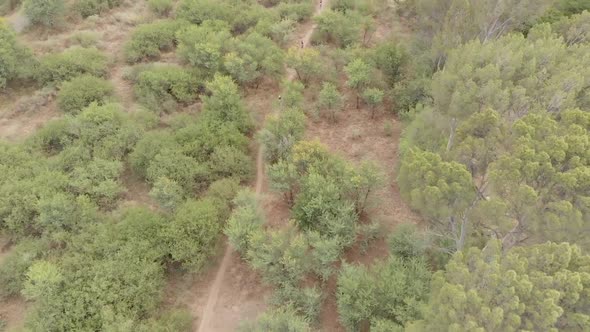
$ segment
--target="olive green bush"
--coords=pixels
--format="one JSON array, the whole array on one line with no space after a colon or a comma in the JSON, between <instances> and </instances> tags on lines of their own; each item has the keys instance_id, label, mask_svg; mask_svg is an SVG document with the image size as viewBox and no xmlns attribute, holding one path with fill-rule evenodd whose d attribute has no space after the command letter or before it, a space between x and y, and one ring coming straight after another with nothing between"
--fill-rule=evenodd
<instances>
[{"instance_id":1,"label":"olive green bush","mask_svg":"<svg viewBox=\"0 0 590 332\"><path fill-rule=\"evenodd\" d=\"M58 83L69 80L75 77L83 74L87 74L99 77L105 77L107 68L107 57L95 48L72 47L60 53L49 54L41 59L39 69L36 75L37 79L43 84Z\"/></svg>"},{"instance_id":2,"label":"olive green bush","mask_svg":"<svg viewBox=\"0 0 590 332\"><path fill-rule=\"evenodd\" d=\"M124 1L120 0L77 0L76 5L75 3L75 8L80 15L84 18L94 15L98 15L108 10L118 6Z\"/></svg>"},{"instance_id":3,"label":"olive green bush","mask_svg":"<svg viewBox=\"0 0 590 332\"><path fill-rule=\"evenodd\" d=\"M54 27L62 23L65 13L65 5L63 0L24 0L23 6L25 14L33 24L38 24L47 27Z\"/></svg>"},{"instance_id":4,"label":"olive green bush","mask_svg":"<svg viewBox=\"0 0 590 332\"><path fill-rule=\"evenodd\" d=\"M41 259L48 254L48 241L33 239L27 239L21 241L14 247L9 255L5 258L0 266L0 285L3 285L0 289L0 298L20 295L26 280L26 273L29 267L33 264L35 260Z\"/></svg>"},{"instance_id":5,"label":"olive green bush","mask_svg":"<svg viewBox=\"0 0 590 332\"><path fill-rule=\"evenodd\" d=\"M170 253L173 260L181 263L186 269L197 270L204 265L207 259L215 252L216 244L221 232L222 226L220 218L220 212L210 198L204 198L197 201L188 200L177 209L171 222L166 229L164 236L170 249Z\"/></svg>"},{"instance_id":6,"label":"olive green bush","mask_svg":"<svg viewBox=\"0 0 590 332\"><path fill-rule=\"evenodd\" d=\"M250 248L250 239L253 233L261 231L264 220L262 215L259 210L257 199L254 193L248 190L242 190L237 195L234 201L235 208L232 213L224 230L224 232L227 236L230 243L238 253L244 257Z\"/></svg>"},{"instance_id":7,"label":"olive green bush","mask_svg":"<svg viewBox=\"0 0 590 332\"><path fill-rule=\"evenodd\" d=\"M11 80L28 77L29 76L28 72L34 70L34 63L32 63L32 54L28 49L20 45L16 39L16 35L9 25L4 21L0 19L0 50L1 54L0 59L0 91L4 89Z\"/></svg>"},{"instance_id":8,"label":"olive green bush","mask_svg":"<svg viewBox=\"0 0 590 332\"><path fill-rule=\"evenodd\" d=\"M58 106L63 112L70 113L78 112L89 105L94 102L100 105L105 104L112 95L113 97L114 87L109 81L89 75L83 75L63 83L57 96Z\"/></svg>"},{"instance_id":9,"label":"olive green bush","mask_svg":"<svg viewBox=\"0 0 590 332\"><path fill-rule=\"evenodd\" d=\"M151 11L158 16L163 17L165 17L169 15L173 8L173 4L172 0L148 0L148 5Z\"/></svg>"},{"instance_id":10,"label":"olive green bush","mask_svg":"<svg viewBox=\"0 0 590 332\"><path fill-rule=\"evenodd\" d=\"M160 66L155 66L139 73L135 87L135 91L139 101L148 108L154 111L172 112L176 110L180 104L187 104L196 99L200 83L197 77L181 67L174 65L162 65Z\"/></svg>"},{"instance_id":11,"label":"olive green bush","mask_svg":"<svg viewBox=\"0 0 590 332\"><path fill-rule=\"evenodd\" d=\"M181 20L162 20L140 25L133 31L130 39L124 47L125 55L128 61L132 63L147 59L153 59L159 56L160 52L172 49L176 43L176 39L175 35L182 27L186 25L186 22Z\"/></svg>"}]
</instances>

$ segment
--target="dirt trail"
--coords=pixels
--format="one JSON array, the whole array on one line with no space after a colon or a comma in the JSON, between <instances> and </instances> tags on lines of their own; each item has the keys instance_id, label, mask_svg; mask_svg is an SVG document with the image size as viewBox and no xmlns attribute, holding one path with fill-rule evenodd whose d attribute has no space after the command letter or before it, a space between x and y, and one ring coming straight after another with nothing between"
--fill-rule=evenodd
<instances>
[{"instance_id":1,"label":"dirt trail","mask_svg":"<svg viewBox=\"0 0 590 332\"><path fill-rule=\"evenodd\" d=\"M230 244L226 243L224 255L222 261L210 290L205 307L201 315L201 319L198 327L197 332L205 332L214 331L211 325L212 320L215 313L215 308L223 285L223 281L231 261L232 251ZM257 197L261 196L264 180L264 170L263 149L260 145L257 152L256 165L257 172L255 186L255 192ZM317 25L314 22L305 32L302 39L296 41L298 45L302 42L304 47L307 47L311 39L313 32ZM314 15L318 15L327 6L328 0L323 0L323 6L317 1ZM290 82L295 79L296 73L293 69L287 68L287 78Z\"/></svg>"}]
</instances>

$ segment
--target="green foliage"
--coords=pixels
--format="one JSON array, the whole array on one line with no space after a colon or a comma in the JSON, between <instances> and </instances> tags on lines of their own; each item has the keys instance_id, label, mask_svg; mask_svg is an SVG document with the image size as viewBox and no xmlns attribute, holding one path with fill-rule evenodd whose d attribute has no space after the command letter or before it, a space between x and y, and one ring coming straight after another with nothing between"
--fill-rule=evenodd
<instances>
[{"instance_id":1,"label":"green foliage","mask_svg":"<svg viewBox=\"0 0 590 332\"><path fill-rule=\"evenodd\" d=\"M147 180L154 183L162 177L166 177L182 186L186 194L191 193L200 188L206 187L206 182L209 178L209 171L206 166L192 158L183 154L179 149L165 149L159 151L149 163L146 173Z\"/></svg>"},{"instance_id":2,"label":"green foliage","mask_svg":"<svg viewBox=\"0 0 590 332\"><path fill-rule=\"evenodd\" d=\"M107 60L106 56L95 48L90 48L72 47L60 53L50 54L40 59L40 68L36 74L37 79L43 84L58 83L70 80L80 75L87 74L99 77L105 77L107 68Z\"/></svg>"},{"instance_id":3,"label":"green foliage","mask_svg":"<svg viewBox=\"0 0 590 332\"><path fill-rule=\"evenodd\" d=\"M27 68L28 66L33 67L31 62L32 58L31 52L27 49L23 47L18 43L14 32L4 20L0 20L0 50L1 54L0 59L0 91L4 89L10 81L20 78L24 78L27 77L27 70L31 70L33 68Z\"/></svg>"},{"instance_id":4,"label":"green foliage","mask_svg":"<svg viewBox=\"0 0 590 332\"><path fill-rule=\"evenodd\" d=\"M312 322L316 322L319 318L322 295L320 291L317 287L302 287L290 284L285 284L276 290L271 301L278 306L291 306L304 317L306 321Z\"/></svg>"},{"instance_id":5,"label":"green foliage","mask_svg":"<svg viewBox=\"0 0 590 332\"><path fill-rule=\"evenodd\" d=\"M305 87L301 82L297 81L291 81L285 80L282 85L282 90L284 95L281 101L281 108L294 109L303 109L304 96L303 94Z\"/></svg>"},{"instance_id":6,"label":"green foliage","mask_svg":"<svg viewBox=\"0 0 590 332\"><path fill-rule=\"evenodd\" d=\"M129 157L130 164L135 173L144 178L147 177L147 170L151 162L160 151L168 149L174 149L176 145L171 134L166 131L152 131L147 133L138 141Z\"/></svg>"},{"instance_id":7,"label":"green foliage","mask_svg":"<svg viewBox=\"0 0 590 332\"><path fill-rule=\"evenodd\" d=\"M384 43L378 45L375 51L375 56L374 56L377 69L381 70L385 77L388 83L392 85L401 80L403 75L404 68L409 61L409 56L404 47L396 43L390 42Z\"/></svg>"},{"instance_id":8,"label":"green foliage","mask_svg":"<svg viewBox=\"0 0 590 332\"><path fill-rule=\"evenodd\" d=\"M122 3L122 0L78 0L75 5L75 8L83 18L85 18L94 15L98 15L108 10L118 6Z\"/></svg>"},{"instance_id":9,"label":"green foliage","mask_svg":"<svg viewBox=\"0 0 590 332\"><path fill-rule=\"evenodd\" d=\"M465 252L457 253L447 265L445 271L436 272L432 284L432 295L420 326L426 330L455 328L461 330L472 329L512 331L527 330L535 331L548 330L574 331L588 329L590 320L588 309L588 294L589 281L586 268L590 257L582 253L579 248L565 243L559 244L551 243L515 248L502 254L499 242L493 241L483 250L473 248Z\"/></svg>"},{"instance_id":10,"label":"green foliage","mask_svg":"<svg viewBox=\"0 0 590 332\"><path fill-rule=\"evenodd\" d=\"M424 234L420 234L415 224L405 223L396 227L396 229L389 239L389 245L390 253L394 256L406 260L418 259L424 256L426 252L428 243Z\"/></svg>"},{"instance_id":11,"label":"green foliage","mask_svg":"<svg viewBox=\"0 0 590 332\"><path fill-rule=\"evenodd\" d=\"M229 219L224 231L227 236L230 243L234 248L238 252L244 257L249 250L251 239L254 233L262 231L262 226L264 222L263 217L259 209L257 199L254 193L247 190L243 190L239 192L234 200L235 207Z\"/></svg>"},{"instance_id":12,"label":"green foliage","mask_svg":"<svg viewBox=\"0 0 590 332\"><path fill-rule=\"evenodd\" d=\"M331 238L337 238L343 246L348 246L354 241L355 235L355 228L358 217L355 211L354 204L344 199L344 191L334 178L324 176L312 171L308 176L303 179L301 186L301 191L297 196L293 209L293 214L299 225L304 229L310 229L319 231L322 234Z\"/></svg>"},{"instance_id":13,"label":"green foliage","mask_svg":"<svg viewBox=\"0 0 590 332\"><path fill-rule=\"evenodd\" d=\"M443 222L446 231L451 232L456 242L457 250L461 249L465 243L465 236L466 228L465 219L460 216L469 208L476 198L475 190L471 181L471 177L465 166L456 162L444 162L439 155L423 151L413 150L405 154L398 176L400 192L404 198L409 201L411 206L433 220Z\"/></svg>"},{"instance_id":14,"label":"green foliage","mask_svg":"<svg viewBox=\"0 0 590 332\"><path fill-rule=\"evenodd\" d=\"M332 120L334 123L336 120L336 114L342 111L343 102L342 97L336 86L333 84L328 82L324 82L318 96L318 105L321 110L329 113Z\"/></svg>"},{"instance_id":15,"label":"green foliage","mask_svg":"<svg viewBox=\"0 0 590 332\"><path fill-rule=\"evenodd\" d=\"M184 19L194 24L201 24L207 20L217 20L230 22L232 19L232 11L229 3L225 1L207 0L183 0L177 10L177 16L182 19Z\"/></svg>"},{"instance_id":16,"label":"green foliage","mask_svg":"<svg viewBox=\"0 0 590 332\"><path fill-rule=\"evenodd\" d=\"M361 18L359 14L352 11L344 13L339 11L326 10L321 13L323 14L313 17L317 24L317 28L314 32L314 41L319 41L327 43L332 43L339 47L344 48L350 46L357 41L361 31L360 22Z\"/></svg>"},{"instance_id":17,"label":"green foliage","mask_svg":"<svg viewBox=\"0 0 590 332\"><path fill-rule=\"evenodd\" d=\"M139 25L133 32L130 39L126 44L124 49L127 60L132 63L147 59L153 59L159 56L160 52L172 49L176 43L176 33L187 24L181 20L161 20L150 23Z\"/></svg>"},{"instance_id":18,"label":"green foliage","mask_svg":"<svg viewBox=\"0 0 590 332\"><path fill-rule=\"evenodd\" d=\"M251 179L254 169L251 158L238 148L234 147L217 147L210 157L209 165L211 173L214 178L234 177L242 181L246 181Z\"/></svg>"},{"instance_id":19,"label":"green foliage","mask_svg":"<svg viewBox=\"0 0 590 332\"><path fill-rule=\"evenodd\" d=\"M301 111L293 109L288 109L281 112L278 116L272 115L266 120L264 129L259 132L259 139L263 147L265 159L271 164L277 163L280 159L286 159L289 155L294 144L303 138L305 127L305 115Z\"/></svg>"},{"instance_id":20,"label":"green foliage","mask_svg":"<svg viewBox=\"0 0 590 332\"><path fill-rule=\"evenodd\" d=\"M173 8L173 4L172 0L148 0L148 6L152 12L161 17L165 17L169 15Z\"/></svg>"},{"instance_id":21,"label":"green foliage","mask_svg":"<svg viewBox=\"0 0 590 332\"><path fill-rule=\"evenodd\" d=\"M296 228L292 225L288 226L276 231L260 231L251 233L249 240L249 249L247 252L247 258L254 269L260 272L266 283L279 286L284 285L294 285L301 281L308 269L307 248L307 244L303 235L298 233Z\"/></svg>"},{"instance_id":22,"label":"green foliage","mask_svg":"<svg viewBox=\"0 0 590 332\"><path fill-rule=\"evenodd\" d=\"M223 55L228 51L231 38L229 27L224 21L218 21L208 20L199 25L191 25L183 29L177 33L178 43L179 43L177 51L179 57L187 63L196 68L209 75L215 74L222 66Z\"/></svg>"},{"instance_id":23,"label":"green foliage","mask_svg":"<svg viewBox=\"0 0 590 332\"><path fill-rule=\"evenodd\" d=\"M26 280L26 273L31 265L37 260L44 258L47 254L49 249L47 241L43 240L30 239L26 239L21 241L14 247L9 255L5 258L0 266L0 285L2 285L0 293L0 297L8 297L20 295Z\"/></svg>"},{"instance_id":24,"label":"green foliage","mask_svg":"<svg viewBox=\"0 0 590 332\"><path fill-rule=\"evenodd\" d=\"M313 250L311 254L312 258L312 269L323 281L327 281L335 270L333 265L338 259L343 250L343 245L338 237L333 237L323 236L317 232L309 232L307 235L310 246Z\"/></svg>"},{"instance_id":25,"label":"green foliage","mask_svg":"<svg viewBox=\"0 0 590 332\"><path fill-rule=\"evenodd\" d=\"M375 322L385 320L389 321L388 325L401 327L409 320L421 318L420 307L427 298L429 293L430 273L423 261L416 259L405 261L395 257L391 257L386 262L378 262L369 269L362 266L344 265L339 275L337 285L337 300L338 310L341 322L348 331L355 331L371 322L371 331ZM384 325L382 321L377 325Z\"/></svg>"},{"instance_id":26,"label":"green foliage","mask_svg":"<svg viewBox=\"0 0 590 332\"><path fill-rule=\"evenodd\" d=\"M254 332L273 331L296 332L309 332L311 329L309 322L304 318L297 314L296 310L291 307L280 307L278 308L268 310L257 318L256 322L246 324L239 329L240 332Z\"/></svg>"},{"instance_id":27,"label":"green foliage","mask_svg":"<svg viewBox=\"0 0 590 332\"><path fill-rule=\"evenodd\" d=\"M101 106L107 102L109 97L113 95L114 89L112 84L106 80L89 75L83 75L74 78L71 80L63 83L60 88L57 98L58 104L61 110L67 113L73 113L78 112L92 103L96 103Z\"/></svg>"},{"instance_id":28,"label":"green foliage","mask_svg":"<svg viewBox=\"0 0 590 332\"><path fill-rule=\"evenodd\" d=\"M248 133L251 129L253 125L249 114L245 111L244 106L239 93L238 86L234 83L230 77L220 75L216 74L213 79L206 84L206 88L211 93L203 98L203 118L209 121L220 122L226 125L232 124L243 133Z\"/></svg>"},{"instance_id":29,"label":"green foliage","mask_svg":"<svg viewBox=\"0 0 590 332\"><path fill-rule=\"evenodd\" d=\"M197 270L203 266L209 257L215 250L222 226L220 218L220 211L210 198L206 198L196 201L189 200L177 208L173 218L166 230L164 236L170 249L170 254L173 260L182 263L183 267L193 270Z\"/></svg>"},{"instance_id":30,"label":"green foliage","mask_svg":"<svg viewBox=\"0 0 590 332\"><path fill-rule=\"evenodd\" d=\"M188 104L196 99L200 81L191 73L179 66L173 65L160 65L144 70L138 75L135 90L139 101L147 107L154 111L172 112L177 110L179 104Z\"/></svg>"},{"instance_id":31,"label":"green foliage","mask_svg":"<svg viewBox=\"0 0 590 332\"><path fill-rule=\"evenodd\" d=\"M384 92L380 89L376 88L367 88L362 94L362 96L366 104L370 106L371 112L371 118L374 118L375 113L377 108L383 103Z\"/></svg>"},{"instance_id":32,"label":"green foliage","mask_svg":"<svg viewBox=\"0 0 590 332\"><path fill-rule=\"evenodd\" d=\"M231 52L226 54L223 60L224 68L239 84L258 83L261 77L266 76L276 79L282 76L284 70L283 61L283 52L272 40L257 33L250 33L242 39L233 39L233 44L230 48Z\"/></svg>"},{"instance_id":33,"label":"green foliage","mask_svg":"<svg viewBox=\"0 0 590 332\"><path fill-rule=\"evenodd\" d=\"M68 240L68 249L58 262L40 261L29 269L24 293L35 300L35 306L27 318L27 327L34 331L61 330L103 330L116 321L139 321L156 310L164 280L163 267L160 260L166 255L160 235L165 224L161 217L143 209L131 209L124 212L119 223L103 223L90 227L83 233Z\"/></svg>"},{"instance_id":34,"label":"green foliage","mask_svg":"<svg viewBox=\"0 0 590 332\"><path fill-rule=\"evenodd\" d=\"M167 211L174 211L178 205L182 202L185 191L176 181L168 179L167 177L160 177L154 182L153 187L149 194L153 199L157 201L162 208Z\"/></svg>"},{"instance_id":35,"label":"green foliage","mask_svg":"<svg viewBox=\"0 0 590 332\"><path fill-rule=\"evenodd\" d=\"M491 1L480 4L458 1L428 0L418 0L413 2L416 15L419 20L419 27L421 38L421 42L427 45L432 45L430 52L430 58L432 65L438 69L442 68L450 50L462 44L476 39L484 43L498 38L512 31L522 29L526 23L533 22L542 15L555 2L551 0L525 0Z\"/></svg>"},{"instance_id":36,"label":"green foliage","mask_svg":"<svg viewBox=\"0 0 590 332\"><path fill-rule=\"evenodd\" d=\"M344 67L344 70L347 75L347 85L353 89L357 91L357 109L359 106L359 97L369 84L373 73L373 68L368 64L361 59L357 58Z\"/></svg>"},{"instance_id":37,"label":"green foliage","mask_svg":"<svg viewBox=\"0 0 590 332\"><path fill-rule=\"evenodd\" d=\"M302 22L312 16L314 9L312 2L303 1L298 3L286 2L281 2L276 8L279 14L282 19L289 19L298 22Z\"/></svg>"},{"instance_id":38,"label":"green foliage","mask_svg":"<svg viewBox=\"0 0 590 332\"><path fill-rule=\"evenodd\" d=\"M289 67L295 70L299 79L304 82L307 83L314 79L319 78L322 74L322 63L319 52L317 50L310 48L306 48L302 49L297 47L293 47L288 50L285 60L285 64Z\"/></svg>"},{"instance_id":39,"label":"green foliage","mask_svg":"<svg viewBox=\"0 0 590 332\"><path fill-rule=\"evenodd\" d=\"M65 13L65 6L63 0L24 0L23 6L24 8L24 12L33 24L38 24L47 27L54 27L62 23Z\"/></svg>"}]
</instances>

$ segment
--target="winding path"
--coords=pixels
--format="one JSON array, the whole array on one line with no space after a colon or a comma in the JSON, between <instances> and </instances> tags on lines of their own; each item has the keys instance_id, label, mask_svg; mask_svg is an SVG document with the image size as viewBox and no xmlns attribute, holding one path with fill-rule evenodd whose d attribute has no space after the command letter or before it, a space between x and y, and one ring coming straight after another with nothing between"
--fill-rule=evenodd
<instances>
[{"instance_id":1,"label":"winding path","mask_svg":"<svg viewBox=\"0 0 590 332\"><path fill-rule=\"evenodd\" d=\"M201 319L198 327L197 332L210 332L210 325L214 315L214 309L217 303L223 280L231 260L231 254L232 250L230 245L226 242L225 249L222 261L209 292L206 304L201 315L200 314ZM262 191L264 176L264 168L263 151L262 146L258 146L256 166L257 172L255 186L255 190L256 196L260 196ZM307 47L311 39L311 37L317 25L314 22L305 32L301 40L296 40L297 43L303 42L304 47ZM328 0L316 1L314 16L319 14L328 4ZM291 81L295 79L296 75L295 71L288 68L287 71L287 80Z\"/></svg>"}]
</instances>

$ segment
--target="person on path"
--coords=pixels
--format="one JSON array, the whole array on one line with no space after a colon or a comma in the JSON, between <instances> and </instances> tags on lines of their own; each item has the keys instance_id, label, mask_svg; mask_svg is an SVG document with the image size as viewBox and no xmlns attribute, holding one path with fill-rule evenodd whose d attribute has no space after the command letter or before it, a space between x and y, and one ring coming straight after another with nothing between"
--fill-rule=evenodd
<instances>
[{"instance_id":1,"label":"person on path","mask_svg":"<svg viewBox=\"0 0 590 332\"><path fill-rule=\"evenodd\" d=\"M304 41L302 40L301 39L300 43L302 50L304 47Z\"/></svg>"},{"instance_id":2,"label":"person on path","mask_svg":"<svg viewBox=\"0 0 590 332\"><path fill-rule=\"evenodd\" d=\"M320 0L319 3L319 7L321 10L322 6L322 0Z\"/></svg>"}]
</instances>

